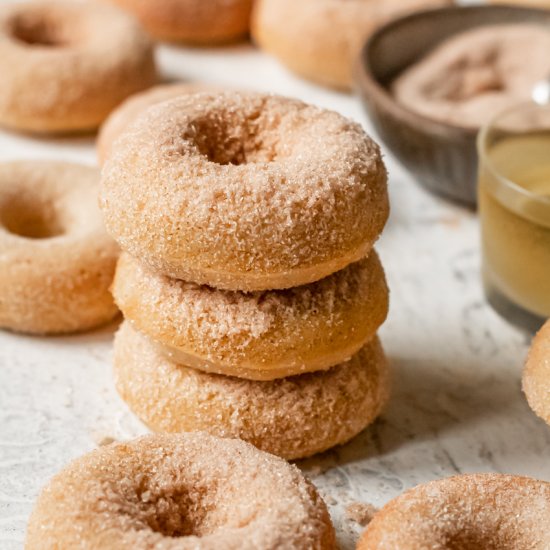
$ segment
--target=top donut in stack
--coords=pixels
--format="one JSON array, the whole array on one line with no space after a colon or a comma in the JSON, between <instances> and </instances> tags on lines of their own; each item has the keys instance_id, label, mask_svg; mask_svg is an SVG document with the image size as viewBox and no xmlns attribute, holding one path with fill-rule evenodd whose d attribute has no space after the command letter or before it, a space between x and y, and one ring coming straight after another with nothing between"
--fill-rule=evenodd
<instances>
[{"instance_id":1,"label":"top donut in stack","mask_svg":"<svg viewBox=\"0 0 550 550\"><path fill-rule=\"evenodd\" d=\"M348 359L373 337L387 315L388 295L383 269L372 247L388 218L387 176L378 147L360 127L338 114L291 99L271 95L232 92L187 95L153 106L140 116L117 141L103 171L100 201L108 230L126 252L121 259L114 285L116 302L133 325L181 363L199 369L256 380L267 380L329 368Z\"/></svg>"},{"instance_id":2,"label":"top donut in stack","mask_svg":"<svg viewBox=\"0 0 550 550\"><path fill-rule=\"evenodd\" d=\"M104 168L101 201L107 228L124 249L154 270L171 277L223 289L249 291L288 288L317 281L366 256L383 228L388 215L387 177L378 147L359 126L336 113L277 96L234 93L187 95L152 107L119 139L113 157Z\"/></svg>"}]
</instances>

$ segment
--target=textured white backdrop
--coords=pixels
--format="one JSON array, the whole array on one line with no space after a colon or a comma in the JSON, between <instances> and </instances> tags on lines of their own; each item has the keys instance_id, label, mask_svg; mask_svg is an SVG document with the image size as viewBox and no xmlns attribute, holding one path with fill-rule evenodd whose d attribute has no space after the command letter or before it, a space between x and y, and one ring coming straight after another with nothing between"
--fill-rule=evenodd
<instances>
[{"instance_id":1,"label":"textured white backdrop","mask_svg":"<svg viewBox=\"0 0 550 550\"><path fill-rule=\"evenodd\" d=\"M342 513L350 503L361 501L379 506L416 483L462 472L492 471L530 475L550 481L550 430L531 413L520 390L520 373L526 350L526 337L504 323L484 303L479 278L478 223L473 214L429 196L387 155L393 215L378 248L386 268L392 293L390 317L381 334L392 365L395 386L391 402L381 419L351 444L300 464L327 497L343 548L352 548L360 528ZM13 550L22 548L27 517L40 487L71 458L78 456L109 438L122 439L146 432L113 391L110 368L113 327L85 335L60 338L33 338L0 332L0 549ZM287 74L276 62L247 46L218 50L188 50L172 47L160 48L159 59L166 76L282 93L339 111L371 128L355 98L312 86ZM34 139L0 132L0 160L19 158L52 158L95 163L93 139Z\"/></svg>"}]
</instances>

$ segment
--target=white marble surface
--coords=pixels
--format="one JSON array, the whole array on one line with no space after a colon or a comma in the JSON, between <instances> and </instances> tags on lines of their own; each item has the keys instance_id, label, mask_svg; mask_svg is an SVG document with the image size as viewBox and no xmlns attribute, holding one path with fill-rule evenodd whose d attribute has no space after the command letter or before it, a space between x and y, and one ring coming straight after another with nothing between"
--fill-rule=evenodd
<instances>
[{"instance_id":1,"label":"white marble surface","mask_svg":"<svg viewBox=\"0 0 550 550\"><path fill-rule=\"evenodd\" d=\"M394 389L390 405L378 422L347 446L300 464L327 497L343 548L352 548L361 527L344 517L346 505L358 501L380 505L417 483L462 472L503 472L524 474L550 480L550 429L532 415L520 390L521 367L526 351L526 337L499 319L484 302L479 277L478 223L474 215L428 195L387 155L393 213L379 246L391 287L391 314L381 333L393 367ZM0 332L0 549L13 550L22 548L27 518L40 487L69 460L91 449L107 437L126 438L145 431L114 393L110 371L112 328L80 336L57 338L33 338ZM162 48L159 58L165 73L182 78L272 91L294 96L334 109L369 126L356 99L321 89L290 76L273 61L245 45L225 50L205 51ZM94 163L93 139L59 140L35 139L0 133L0 160L19 158L55 158Z\"/></svg>"}]
</instances>

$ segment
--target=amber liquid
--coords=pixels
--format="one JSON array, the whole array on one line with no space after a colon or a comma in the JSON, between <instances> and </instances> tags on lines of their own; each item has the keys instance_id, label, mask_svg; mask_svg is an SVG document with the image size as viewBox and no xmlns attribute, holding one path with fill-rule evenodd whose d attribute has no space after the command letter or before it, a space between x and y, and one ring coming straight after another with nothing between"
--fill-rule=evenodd
<instances>
[{"instance_id":1,"label":"amber liquid","mask_svg":"<svg viewBox=\"0 0 550 550\"><path fill-rule=\"evenodd\" d=\"M484 282L488 293L497 292L514 304L538 317L550 317L550 132L508 137L489 147L488 162L481 161L479 189L479 202L482 236ZM500 175L520 186L526 193L505 185L489 167L489 163Z\"/></svg>"}]
</instances>

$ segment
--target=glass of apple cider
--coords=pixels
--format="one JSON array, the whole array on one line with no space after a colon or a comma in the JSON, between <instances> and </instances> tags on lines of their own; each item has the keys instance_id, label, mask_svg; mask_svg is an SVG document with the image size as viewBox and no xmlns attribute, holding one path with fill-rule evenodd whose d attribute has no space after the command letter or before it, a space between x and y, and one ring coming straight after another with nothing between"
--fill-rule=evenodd
<instances>
[{"instance_id":1,"label":"glass of apple cider","mask_svg":"<svg viewBox=\"0 0 550 550\"><path fill-rule=\"evenodd\" d=\"M530 103L520 105L501 114L481 130L478 138L479 172L478 198L482 243L482 266L483 280L487 299L496 311L513 323L531 331L538 329L544 320L550 316L550 107Z\"/></svg>"}]
</instances>

